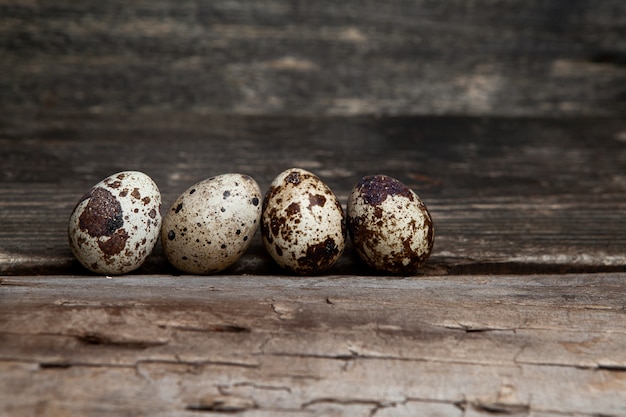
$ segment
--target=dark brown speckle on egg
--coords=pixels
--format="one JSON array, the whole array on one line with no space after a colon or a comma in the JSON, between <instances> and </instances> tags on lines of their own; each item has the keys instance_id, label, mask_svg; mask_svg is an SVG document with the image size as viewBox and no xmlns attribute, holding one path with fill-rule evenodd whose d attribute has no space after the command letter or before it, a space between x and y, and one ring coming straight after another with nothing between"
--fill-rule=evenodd
<instances>
[{"instance_id":1,"label":"dark brown speckle on egg","mask_svg":"<svg viewBox=\"0 0 626 417\"><path fill-rule=\"evenodd\" d=\"M124 224L122 208L120 202L108 190L101 188L96 188L88 194L89 201L79 218L79 226L81 230L85 231L92 237L110 236L119 228Z\"/></svg>"},{"instance_id":2,"label":"dark brown speckle on egg","mask_svg":"<svg viewBox=\"0 0 626 417\"><path fill-rule=\"evenodd\" d=\"M381 175L377 175L375 176L367 176L361 179L356 186L363 197L366 204L373 205L377 205L383 202L388 196L399 195L406 197L411 201L413 201L413 196L410 189L399 181L387 176Z\"/></svg>"},{"instance_id":3,"label":"dark brown speckle on egg","mask_svg":"<svg viewBox=\"0 0 626 417\"><path fill-rule=\"evenodd\" d=\"M301 178L300 172L297 171L293 171L289 173L289 174L286 178L286 182L296 185L300 184L300 176Z\"/></svg>"}]
</instances>

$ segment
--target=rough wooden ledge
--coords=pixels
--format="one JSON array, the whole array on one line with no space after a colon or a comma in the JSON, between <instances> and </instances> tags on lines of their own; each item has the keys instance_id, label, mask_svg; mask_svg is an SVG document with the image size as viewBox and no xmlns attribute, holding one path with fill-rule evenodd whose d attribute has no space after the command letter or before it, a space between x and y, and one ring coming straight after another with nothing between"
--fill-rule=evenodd
<instances>
[{"instance_id":1,"label":"rough wooden ledge","mask_svg":"<svg viewBox=\"0 0 626 417\"><path fill-rule=\"evenodd\" d=\"M624 302L626 274L596 274L592 275L482 276L405 278L337 276L302 278L263 276L221 276L205 277L139 276L114 278L65 276L51 277L7 277L1 281L0 326L0 377L3 389L0 411L12 416L29 415L44 409L47 415L136 415L137 411L158 416L241 413L246 416L350 415L355 416L453 415L616 416L626 414L626 329Z\"/></svg>"}]
</instances>

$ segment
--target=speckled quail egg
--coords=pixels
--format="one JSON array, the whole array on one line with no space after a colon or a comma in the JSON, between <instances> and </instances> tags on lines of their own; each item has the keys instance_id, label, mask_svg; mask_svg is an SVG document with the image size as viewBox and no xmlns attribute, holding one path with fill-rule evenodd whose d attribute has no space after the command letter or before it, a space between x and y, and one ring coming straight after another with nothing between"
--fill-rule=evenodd
<instances>
[{"instance_id":1,"label":"speckled quail egg","mask_svg":"<svg viewBox=\"0 0 626 417\"><path fill-rule=\"evenodd\" d=\"M401 182L391 177L383 175L363 177L353 188L349 197L347 209L347 217L348 229L357 254L370 266L378 270L395 274L412 274L426 261L430 254L434 243L434 229L431 217L426 207L415 192Z\"/></svg>"},{"instance_id":2,"label":"speckled quail egg","mask_svg":"<svg viewBox=\"0 0 626 417\"><path fill-rule=\"evenodd\" d=\"M280 173L272 182L265 196L261 221L263 243L267 251L279 266L298 274L315 274L328 270L340 257L344 250L346 241L346 226L342 207L331 189L315 175L303 169L293 168Z\"/></svg>"},{"instance_id":3,"label":"speckled quail egg","mask_svg":"<svg viewBox=\"0 0 626 417\"><path fill-rule=\"evenodd\" d=\"M206 179L195 184L178 197L164 217L161 235L164 252L170 263L180 270L192 274L209 274L221 271L235 263L248 248L257 229L261 212L261 191L256 181L250 176L237 173L229 173Z\"/></svg>"},{"instance_id":4,"label":"speckled quail egg","mask_svg":"<svg viewBox=\"0 0 626 417\"><path fill-rule=\"evenodd\" d=\"M135 171L125 171L111 175L97 184L81 198L73 210L69 219L68 234L71 251L81 264L93 272L110 275L127 273L138 268L152 251L158 239L161 225L161 197L158 187L148 175Z\"/></svg>"}]
</instances>

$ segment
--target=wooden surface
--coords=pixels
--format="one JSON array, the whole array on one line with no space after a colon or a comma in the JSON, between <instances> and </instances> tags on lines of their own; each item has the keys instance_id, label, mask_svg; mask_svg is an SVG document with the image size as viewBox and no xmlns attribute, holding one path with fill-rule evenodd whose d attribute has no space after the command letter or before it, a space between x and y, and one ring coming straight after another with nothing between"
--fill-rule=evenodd
<instances>
[{"instance_id":1,"label":"wooden surface","mask_svg":"<svg viewBox=\"0 0 626 417\"><path fill-rule=\"evenodd\" d=\"M578 416L626 416L626 322L624 318L624 274L585 275L477 276L390 278L343 276L306 277L240 276L191 277L137 276L108 279L101 277L11 277L3 279L0 329L2 410L7 415L49 415L179 416L240 414L247 416L484 416L489 415Z\"/></svg>"},{"instance_id":2,"label":"wooden surface","mask_svg":"<svg viewBox=\"0 0 626 417\"><path fill-rule=\"evenodd\" d=\"M488 416L591 417L626 416L626 3L620 0L578 1L315 1L38 1L0 0L0 416L376 416ZM388 277L364 267L350 248L326 276L293 277L278 269L265 252L257 234L244 258L222 274L206 277L183 275L168 264L159 245L138 272L114 279L89 273L72 258L65 233L72 207L92 185L116 171L135 169L153 176L161 190L165 207L194 182L226 171L251 174L265 191L273 177L290 166L317 172L345 205L350 188L364 175L384 173L396 177L415 190L429 208L435 224L435 246L431 258L414 277Z\"/></svg>"},{"instance_id":3,"label":"wooden surface","mask_svg":"<svg viewBox=\"0 0 626 417\"><path fill-rule=\"evenodd\" d=\"M175 2L168 0L140 1L30 1L0 0L0 107L31 114L74 111L101 114L122 110L158 113L171 110L199 113L306 114L356 115L361 114L566 115L623 115L626 111L626 45L624 40L626 5L622 0L470 1L393 0L382 3L375 1L284 1L280 0Z\"/></svg>"}]
</instances>

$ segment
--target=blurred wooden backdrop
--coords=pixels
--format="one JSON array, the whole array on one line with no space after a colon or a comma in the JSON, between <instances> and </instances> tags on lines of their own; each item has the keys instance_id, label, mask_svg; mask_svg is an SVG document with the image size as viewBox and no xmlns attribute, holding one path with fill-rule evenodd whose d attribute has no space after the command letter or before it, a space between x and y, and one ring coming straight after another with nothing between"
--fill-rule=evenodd
<instances>
[{"instance_id":1,"label":"blurred wooden backdrop","mask_svg":"<svg viewBox=\"0 0 626 417\"><path fill-rule=\"evenodd\" d=\"M473 0L309 1L260 0L256 1L58 1L0 0L0 110L32 115L50 112L98 114L116 112L166 112L172 110L201 113L354 115L359 114L386 114L552 116L576 115L623 116L626 112L626 4L621 0L532 0Z\"/></svg>"}]
</instances>

